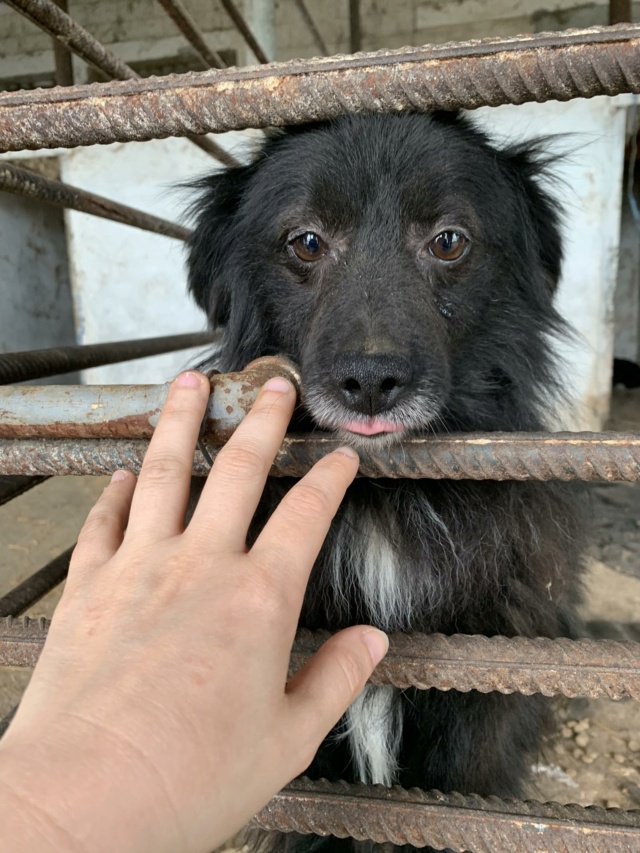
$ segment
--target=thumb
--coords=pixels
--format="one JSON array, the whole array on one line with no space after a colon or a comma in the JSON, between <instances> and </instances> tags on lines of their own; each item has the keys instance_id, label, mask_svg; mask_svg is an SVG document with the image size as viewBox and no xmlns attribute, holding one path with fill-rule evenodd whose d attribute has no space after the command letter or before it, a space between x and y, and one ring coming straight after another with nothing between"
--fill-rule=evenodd
<instances>
[{"instance_id":1,"label":"thumb","mask_svg":"<svg viewBox=\"0 0 640 853\"><path fill-rule=\"evenodd\" d=\"M329 638L314 656L287 684L287 694L291 711L291 734L297 730L300 734L302 742L313 752L363 689L374 668L387 653L389 642L386 634L370 626L354 626L341 631Z\"/></svg>"}]
</instances>

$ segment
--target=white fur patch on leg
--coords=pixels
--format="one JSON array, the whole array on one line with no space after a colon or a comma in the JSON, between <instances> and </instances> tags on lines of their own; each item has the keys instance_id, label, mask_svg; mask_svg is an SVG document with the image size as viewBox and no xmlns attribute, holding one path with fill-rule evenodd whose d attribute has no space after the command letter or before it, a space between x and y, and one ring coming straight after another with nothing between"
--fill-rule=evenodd
<instances>
[{"instance_id":1,"label":"white fur patch on leg","mask_svg":"<svg viewBox=\"0 0 640 853\"><path fill-rule=\"evenodd\" d=\"M360 781L370 784L379 784L390 786L394 783L398 769L398 756L402 732L402 713L401 698L398 690L391 686L378 686L368 685L347 711L345 735L348 739Z\"/></svg>"}]
</instances>

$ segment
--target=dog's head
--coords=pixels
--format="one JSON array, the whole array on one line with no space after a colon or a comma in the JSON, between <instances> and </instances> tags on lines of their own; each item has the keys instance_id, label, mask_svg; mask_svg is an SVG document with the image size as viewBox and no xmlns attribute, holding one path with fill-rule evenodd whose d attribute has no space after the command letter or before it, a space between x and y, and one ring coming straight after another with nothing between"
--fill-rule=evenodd
<instances>
[{"instance_id":1,"label":"dog's head","mask_svg":"<svg viewBox=\"0 0 640 853\"><path fill-rule=\"evenodd\" d=\"M466 121L456 116L410 114L347 116L333 122L291 129L268 139L253 164L217 174L200 182L196 229L189 245L190 290L213 324L226 329L220 367L237 370L259 355L281 353L300 364L305 407L315 424L355 443L397 439L409 431L428 428L528 428L540 387L549 380L545 335L559 324L551 302L560 269L561 246L555 209L536 181L540 168L535 146L496 149Z\"/></svg>"}]
</instances>

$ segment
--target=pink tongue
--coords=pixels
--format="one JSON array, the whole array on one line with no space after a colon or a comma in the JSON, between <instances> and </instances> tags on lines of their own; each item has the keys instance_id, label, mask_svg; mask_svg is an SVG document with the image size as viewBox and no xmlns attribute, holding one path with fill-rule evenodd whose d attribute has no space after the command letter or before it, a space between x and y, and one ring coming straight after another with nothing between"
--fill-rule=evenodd
<instances>
[{"instance_id":1,"label":"pink tongue","mask_svg":"<svg viewBox=\"0 0 640 853\"><path fill-rule=\"evenodd\" d=\"M371 419L365 422L355 421L348 422L342 425L342 429L355 433L369 436L381 433L401 432L405 427L390 422L378 419Z\"/></svg>"}]
</instances>

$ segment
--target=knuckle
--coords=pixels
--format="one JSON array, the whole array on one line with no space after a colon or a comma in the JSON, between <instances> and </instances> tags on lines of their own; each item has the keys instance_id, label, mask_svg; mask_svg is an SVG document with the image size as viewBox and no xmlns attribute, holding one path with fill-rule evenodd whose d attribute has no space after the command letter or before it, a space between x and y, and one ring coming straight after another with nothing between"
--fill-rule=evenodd
<instances>
[{"instance_id":1,"label":"knuckle","mask_svg":"<svg viewBox=\"0 0 640 853\"><path fill-rule=\"evenodd\" d=\"M218 455L214 468L219 474L226 475L233 479L237 477L249 478L263 474L266 463L261 453L256 449L246 444L240 445L229 444L224 447Z\"/></svg>"},{"instance_id":2,"label":"knuckle","mask_svg":"<svg viewBox=\"0 0 640 853\"><path fill-rule=\"evenodd\" d=\"M178 456L165 451L160 454L155 454L144 462L141 476L149 483L164 483L168 480L173 480L177 471L181 470L184 466L183 462Z\"/></svg>"},{"instance_id":3,"label":"knuckle","mask_svg":"<svg viewBox=\"0 0 640 853\"><path fill-rule=\"evenodd\" d=\"M303 517L312 519L321 516L329 515L332 511L332 507L330 499L326 492L320 486L307 482L300 482L292 491L288 500L289 506L294 512Z\"/></svg>"},{"instance_id":4,"label":"knuckle","mask_svg":"<svg viewBox=\"0 0 640 853\"><path fill-rule=\"evenodd\" d=\"M110 531L117 526L118 521L117 517L106 509L96 507L91 512L87 518L79 534L78 539L79 544L100 535L101 533Z\"/></svg>"}]
</instances>

